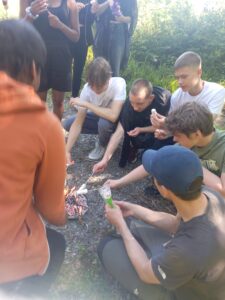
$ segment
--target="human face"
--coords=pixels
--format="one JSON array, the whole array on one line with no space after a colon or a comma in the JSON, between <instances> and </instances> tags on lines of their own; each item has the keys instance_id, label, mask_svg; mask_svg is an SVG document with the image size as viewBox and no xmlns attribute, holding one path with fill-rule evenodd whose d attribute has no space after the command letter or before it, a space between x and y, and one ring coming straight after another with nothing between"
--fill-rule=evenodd
<instances>
[{"instance_id":1,"label":"human face","mask_svg":"<svg viewBox=\"0 0 225 300\"><path fill-rule=\"evenodd\" d=\"M200 68L190 67L181 67L183 68L176 69L175 72L175 76L178 82L180 88L185 92L189 92L189 93L194 95L194 94L199 92L200 85L201 81L201 76L202 72Z\"/></svg>"},{"instance_id":2,"label":"human face","mask_svg":"<svg viewBox=\"0 0 225 300\"><path fill-rule=\"evenodd\" d=\"M95 85L91 86L91 88L95 93L99 95L100 94L107 90L109 83L109 81L107 81L106 84L102 85L104 86L99 87Z\"/></svg>"},{"instance_id":3,"label":"human face","mask_svg":"<svg viewBox=\"0 0 225 300\"><path fill-rule=\"evenodd\" d=\"M152 95L148 97L146 97L146 92L143 90L141 90L137 95L133 95L130 91L129 96L130 103L134 110L134 111L141 112L150 105L154 98L154 95Z\"/></svg>"},{"instance_id":4,"label":"human face","mask_svg":"<svg viewBox=\"0 0 225 300\"><path fill-rule=\"evenodd\" d=\"M188 136L182 133L176 132L178 133L174 133L173 138L174 141L178 143L182 146L190 149L191 148L195 146L197 146L198 142L198 133L193 133Z\"/></svg>"}]
</instances>

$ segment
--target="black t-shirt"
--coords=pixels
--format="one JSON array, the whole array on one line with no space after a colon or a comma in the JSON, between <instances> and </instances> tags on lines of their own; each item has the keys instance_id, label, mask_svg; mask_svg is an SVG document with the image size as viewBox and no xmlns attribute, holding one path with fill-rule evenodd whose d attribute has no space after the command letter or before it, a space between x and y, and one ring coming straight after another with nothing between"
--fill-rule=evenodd
<instances>
[{"instance_id":1,"label":"black t-shirt","mask_svg":"<svg viewBox=\"0 0 225 300\"><path fill-rule=\"evenodd\" d=\"M160 114L165 116L168 113L170 105L170 101L171 95L169 91L157 86L153 88L153 93L155 97L152 102L144 111L140 112L135 111L131 105L129 99L127 99L124 105L120 115L119 120L125 132L132 130L136 127L145 127L150 126L152 125L150 119L151 110L154 109Z\"/></svg>"},{"instance_id":2,"label":"black t-shirt","mask_svg":"<svg viewBox=\"0 0 225 300\"><path fill-rule=\"evenodd\" d=\"M152 265L154 273L164 287L173 291L177 300L225 300L225 201L219 194L205 188L203 192L208 196L208 206L205 214L194 218L187 222L181 222L177 232L173 238L169 242L165 244L162 251L152 258Z\"/></svg>"}]
</instances>

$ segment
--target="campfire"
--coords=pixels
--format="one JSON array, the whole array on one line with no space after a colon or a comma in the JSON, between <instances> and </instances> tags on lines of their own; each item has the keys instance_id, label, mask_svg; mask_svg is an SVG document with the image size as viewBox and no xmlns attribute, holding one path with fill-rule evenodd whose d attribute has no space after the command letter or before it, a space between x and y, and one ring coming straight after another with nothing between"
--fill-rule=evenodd
<instances>
[{"instance_id":1,"label":"campfire","mask_svg":"<svg viewBox=\"0 0 225 300\"><path fill-rule=\"evenodd\" d=\"M81 221L82 223L82 217L87 211L88 210L87 199L85 195L79 192L80 189L78 190L74 187L70 189L67 187L66 186L64 190L65 200L65 207L68 219L78 219L80 223Z\"/></svg>"}]
</instances>

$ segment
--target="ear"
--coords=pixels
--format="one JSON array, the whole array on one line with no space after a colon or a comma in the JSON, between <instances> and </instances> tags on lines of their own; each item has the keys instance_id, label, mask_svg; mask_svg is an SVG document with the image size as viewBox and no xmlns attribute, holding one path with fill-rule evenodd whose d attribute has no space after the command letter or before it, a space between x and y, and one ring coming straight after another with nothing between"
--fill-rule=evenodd
<instances>
[{"instance_id":1,"label":"ear","mask_svg":"<svg viewBox=\"0 0 225 300\"><path fill-rule=\"evenodd\" d=\"M202 136L202 132L199 130L198 130L192 134L197 138L201 138Z\"/></svg>"},{"instance_id":2,"label":"ear","mask_svg":"<svg viewBox=\"0 0 225 300\"><path fill-rule=\"evenodd\" d=\"M164 185L161 185L160 188L160 193L164 198L168 199L169 191Z\"/></svg>"},{"instance_id":3,"label":"ear","mask_svg":"<svg viewBox=\"0 0 225 300\"><path fill-rule=\"evenodd\" d=\"M202 75L202 68L200 66L197 71L198 76L201 77Z\"/></svg>"}]
</instances>

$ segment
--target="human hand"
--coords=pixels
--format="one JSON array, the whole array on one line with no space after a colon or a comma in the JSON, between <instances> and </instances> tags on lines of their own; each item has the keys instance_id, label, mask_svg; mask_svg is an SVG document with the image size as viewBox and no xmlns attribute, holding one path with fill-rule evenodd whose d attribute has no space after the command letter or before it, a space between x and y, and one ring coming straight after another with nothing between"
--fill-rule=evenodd
<instances>
[{"instance_id":1,"label":"human hand","mask_svg":"<svg viewBox=\"0 0 225 300\"><path fill-rule=\"evenodd\" d=\"M122 213L123 217L133 216L134 214L134 209L135 205L131 203L124 201L120 201L114 200L114 204L118 205L119 206Z\"/></svg>"},{"instance_id":2,"label":"human hand","mask_svg":"<svg viewBox=\"0 0 225 300\"><path fill-rule=\"evenodd\" d=\"M150 118L151 122L153 126L159 129L164 127L166 117L159 114L159 113L156 112L152 114L151 113Z\"/></svg>"},{"instance_id":3,"label":"human hand","mask_svg":"<svg viewBox=\"0 0 225 300\"><path fill-rule=\"evenodd\" d=\"M33 16L35 16L47 10L48 4L46 0L33 0L35 1L31 2L30 8L31 6L31 12Z\"/></svg>"},{"instance_id":4,"label":"human hand","mask_svg":"<svg viewBox=\"0 0 225 300\"><path fill-rule=\"evenodd\" d=\"M71 153L66 151L66 165L67 167L73 164L74 164L74 162L71 157Z\"/></svg>"},{"instance_id":5,"label":"human hand","mask_svg":"<svg viewBox=\"0 0 225 300\"><path fill-rule=\"evenodd\" d=\"M109 185L111 189L115 188L119 188L121 186L120 179L115 180L111 179L109 179L104 183Z\"/></svg>"},{"instance_id":6,"label":"human hand","mask_svg":"<svg viewBox=\"0 0 225 300\"><path fill-rule=\"evenodd\" d=\"M105 207L105 215L108 221L117 228L119 228L124 221L123 215L121 210L119 206L114 204L114 201L113 203L113 208L106 204Z\"/></svg>"},{"instance_id":7,"label":"human hand","mask_svg":"<svg viewBox=\"0 0 225 300\"><path fill-rule=\"evenodd\" d=\"M48 11L48 15L49 25L54 28L59 29L62 23L61 22L57 16Z\"/></svg>"},{"instance_id":8,"label":"human hand","mask_svg":"<svg viewBox=\"0 0 225 300\"><path fill-rule=\"evenodd\" d=\"M169 137L169 134L166 130L162 129L156 129L154 134L155 138L156 138L160 140L161 140L165 139Z\"/></svg>"},{"instance_id":9,"label":"human hand","mask_svg":"<svg viewBox=\"0 0 225 300\"><path fill-rule=\"evenodd\" d=\"M81 2L76 2L77 8L79 11L85 7L85 6L86 5Z\"/></svg>"},{"instance_id":10,"label":"human hand","mask_svg":"<svg viewBox=\"0 0 225 300\"><path fill-rule=\"evenodd\" d=\"M141 128L139 127L138 127L134 128L134 129L127 132L128 135L132 137L134 137L138 136L141 132Z\"/></svg>"},{"instance_id":11,"label":"human hand","mask_svg":"<svg viewBox=\"0 0 225 300\"><path fill-rule=\"evenodd\" d=\"M94 165L92 171L95 175L95 173L100 173L104 171L105 170L107 166L107 162L106 161L102 159L102 160Z\"/></svg>"},{"instance_id":12,"label":"human hand","mask_svg":"<svg viewBox=\"0 0 225 300\"><path fill-rule=\"evenodd\" d=\"M79 97L75 97L77 98L71 98L69 103L70 103L71 106L76 107L78 106L79 107L87 108L87 102L83 101L81 101Z\"/></svg>"}]
</instances>

